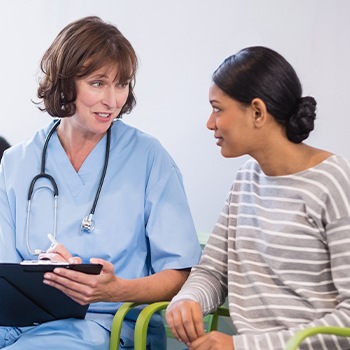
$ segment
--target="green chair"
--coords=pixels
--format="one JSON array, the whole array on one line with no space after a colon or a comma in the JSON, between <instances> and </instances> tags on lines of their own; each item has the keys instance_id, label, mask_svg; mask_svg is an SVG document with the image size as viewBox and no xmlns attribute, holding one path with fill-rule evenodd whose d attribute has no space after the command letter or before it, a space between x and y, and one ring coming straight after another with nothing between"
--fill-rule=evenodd
<instances>
[{"instance_id":1,"label":"green chair","mask_svg":"<svg viewBox=\"0 0 350 350\"><path fill-rule=\"evenodd\" d=\"M135 350L145 350L146 348L147 329L151 318L154 313L160 311L164 312L169 303L170 302L156 302L145 307L140 313L137 319L135 327ZM290 338L285 347L284 350L297 350L304 340L308 337L314 336L318 334L326 334L345 337L350 337L350 328L327 326L322 327L313 327L307 328L296 333ZM117 312L114 318L111 331L110 350L117 350L119 346L120 334L123 320L128 311L129 311L138 304L129 302L130 303L124 303ZM219 317L224 316L229 317L229 310L225 307L219 307L217 311L204 317L205 331L208 332L213 330L217 330ZM167 337L172 338L173 336L169 328L166 326Z\"/></svg>"},{"instance_id":2,"label":"green chair","mask_svg":"<svg viewBox=\"0 0 350 350\"><path fill-rule=\"evenodd\" d=\"M350 337L350 328L341 327L325 326L322 326L318 327L313 327L307 328L296 333L289 339L284 350L297 350L305 338L319 334L326 334L339 336L346 337Z\"/></svg>"},{"instance_id":3,"label":"green chair","mask_svg":"<svg viewBox=\"0 0 350 350\"><path fill-rule=\"evenodd\" d=\"M138 304L130 302L125 302L127 303L123 303L116 313L113 320L111 330L110 344L109 349L112 350L117 350L119 347L121 330L124 318L129 311Z\"/></svg>"},{"instance_id":4,"label":"green chair","mask_svg":"<svg viewBox=\"0 0 350 350\"><path fill-rule=\"evenodd\" d=\"M164 312L169 303L170 302L156 302L146 306L140 313L135 324L134 343L134 350L146 350L147 329L151 318L154 313L160 311ZM122 323L126 315L131 309L140 304L129 302L125 302L116 313L113 320L111 332L110 345L109 350L117 350L119 346ZM204 324L205 332L209 332L217 329L218 325L219 316L229 316L228 308L220 307L217 311L204 317ZM169 328L165 324L167 338L174 338Z\"/></svg>"}]
</instances>

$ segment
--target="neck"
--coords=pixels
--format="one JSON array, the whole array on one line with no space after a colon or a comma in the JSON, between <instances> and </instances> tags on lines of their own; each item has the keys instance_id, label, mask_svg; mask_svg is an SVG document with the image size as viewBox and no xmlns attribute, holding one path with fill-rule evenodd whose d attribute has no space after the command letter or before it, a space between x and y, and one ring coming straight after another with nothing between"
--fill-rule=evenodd
<instances>
[{"instance_id":1,"label":"neck","mask_svg":"<svg viewBox=\"0 0 350 350\"><path fill-rule=\"evenodd\" d=\"M327 158L332 154L329 152L309 146L303 143L295 144L290 142L290 144L286 146L278 147L275 146L273 151L269 152L264 152L264 156L254 157L258 162L264 173L269 176L280 176L294 174L308 169L315 166Z\"/></svg>"},{"instance_id":2,"label":"neck","mask_svg":"<svg viewBox=\"0 0 350 350\"><path fill-rule=\"evenodd\" d=\"M103 138L104 134L93 135L89 135L78 132L75 128L66 125L62 121L57 130L57 134L61 144L74 168L77 173L88 156L100 140Z\"/></svg>"}]
</instances>

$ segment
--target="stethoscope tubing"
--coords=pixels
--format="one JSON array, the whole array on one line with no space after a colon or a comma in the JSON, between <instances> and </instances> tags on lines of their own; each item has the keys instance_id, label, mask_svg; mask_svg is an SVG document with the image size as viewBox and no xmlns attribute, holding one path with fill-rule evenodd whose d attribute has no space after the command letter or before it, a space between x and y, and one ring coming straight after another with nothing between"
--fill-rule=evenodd
<instances>
[{"instance_id":1,"label":"stethoscope tubing","mask_svg":"<svg viewBox=\"0 0 350 350\"><path fill-rule=\"evenodd\" d=\"M52 234L55 240L56 239L57 229L58 198L59 193L57 184L52 175L45 173L46 161L46 155L49 141L62 120L58 119L46 137L43 148L41 160L41 168L40 173L35 176L32 180L29 187L27 199L28 201L27 208L26 231L26 240L28 251L33 255L38 255L43 252L39 249L32 250L29 243L29 235L30 215L32 199L35 185L38 180L44 178L48 179L52 186L54 199L54 226ZM110 149L111 127L107 131L107 135L106 144L104 164L98 188L89 215L83 218L81 228L82 232L91 232L94 228L93 216L94 214L103 185L108 166Z\"/></svg>"}]
</instances>

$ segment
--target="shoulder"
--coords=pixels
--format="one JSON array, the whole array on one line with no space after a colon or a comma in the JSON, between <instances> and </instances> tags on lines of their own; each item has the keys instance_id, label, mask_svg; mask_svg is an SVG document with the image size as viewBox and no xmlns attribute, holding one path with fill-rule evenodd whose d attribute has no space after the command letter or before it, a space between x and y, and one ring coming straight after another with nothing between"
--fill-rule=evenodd
<instances>
[{"instance_id":1,"label":"shoulder","mask_svg":"<svg viewBox=\"0 0 350 350\"><path fill-rule=\"evenodd\" d=\"M332 154L314 167L313 167L309 169L315 172L317 172L326 171L331 173L344 172L350 174L350 163L348 159L340 155L338 155Z\"/></svg>"},{"instance_id":2,"label":"shoulder","mask_svg":"<svg viewBox=\"0 0 350 350\"><path fill-rule=\"evenodd\" d=\"M340 155L333 155L323 161L320 165L315 167L314 170L316 172L325 172L329 174L329 176L336 177L339 181L344 182L349 186L350 184L350 163L348 159Z\"/></svg>"},{"instance_id":3,"label":"shoulder","mask_svg":"<svg viewBox=\"0 0 350 350\"><path fill-rule=\"evenodd\" d=\"M147 144L151 145L155 145L159 147L162 147L158 139L151 135L146 133L135 127L124 123L122 120L118 119L112 124L111 132L112 134L112 139L117 143L125 142L128 143L132 142L134 145L137 144L142 143L143 146Z\"/></svg>"},{"instance_id":4,"label":"shoulder","mask_svg":"<svg viewBox=\"0 0 350 350\"><path fill-rule=\"evenodd\" d=\"M341 155L333 154L332 153L324 162L325 164L331 166L338 166L345 169L349 170L350 168L350 160L345 157Z\"/></svg>"},{"instance_id":5,"label":"shoulder","mask_svg":"<svg viewBox=\"0 0 350 350\"><path fill-rule=\"evenodd\" d=\"M4 155L4 162L9 161L16 160L16 164L23 160L30 160L30 157L35 154L41 154L42 149L47 135L49 131L53 124L49 122L49 124L35 132L33 136L27 139L22 142L15 144L8 149Z\"/></svg>"},{"instance_id":6,"label":"shoulder","mask_svg":"<svg viewBox=\"0 0 350 350\"><path fill-rule=\"evenodd\" d=\"M155 181L164 176L171 176L172 173L175 173L177 178L182 178L180 170L172 157L166 149L162 145L160 141L153 136L146 133L132 126L126 124L120 120L114 122L112 127L111 148L110 153L111 157L115 157L116 160L121 161L124 167L128 165L135 169L143 169L149 179Z\"/></svg>"},{"instance_id":7,"label":"shoulder","mask_svg":"<svg viewBox=\"0 0 350 350\"><path fill-rule=\"evenodd\" d=\"M258 162L253 158L248 158L242 165L238 170L236 180L243 179L250 179L254 177L262 175L262 170Z\"/></svg>"},{"instance_id":8,"label":"shoulder","mask_svg":"<svg viewBox=\"0 0 350 350\"><path fill-rule=\"evenodd\" d=\"M137 128L129 125L120 120L116 120L112 126L112 131L111 148L117 149L119 153L120 152L131 153L129 154L135 157L143 157L157 159L167 159L173 163L173 159L157 138L140 130Z\"/></svg>"}]
</instances>

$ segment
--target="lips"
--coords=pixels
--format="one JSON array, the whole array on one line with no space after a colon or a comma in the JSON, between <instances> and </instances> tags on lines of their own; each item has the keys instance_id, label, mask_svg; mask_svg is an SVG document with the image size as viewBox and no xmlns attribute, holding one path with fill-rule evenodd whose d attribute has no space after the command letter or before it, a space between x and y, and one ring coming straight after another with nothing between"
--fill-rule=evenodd
<instances>
[{"instance_id":1,"label":"lips","mask_svg":"<svg viewBox=\"0 0 350 350\"><path fill-rule=\"evenodd\" d=\"M110 113L96 113L99 117L104 118L108 118L110 115Z\"/></svg>"},{"instance_id":2,"label":"lips","mask_svg":"<svg viewBox=\"0 0 350 350\"><path fill-rule=\"evenodd\" d=\"M219 146L221 146L223 139L222 137L215 137L216 141L216 144Z\"/></svg>"}]
</instances>

